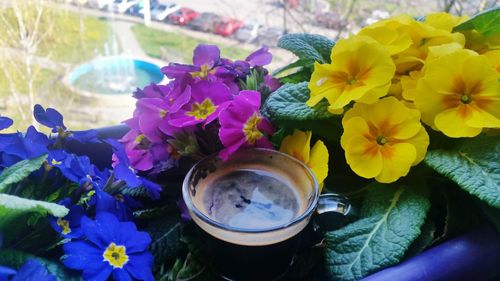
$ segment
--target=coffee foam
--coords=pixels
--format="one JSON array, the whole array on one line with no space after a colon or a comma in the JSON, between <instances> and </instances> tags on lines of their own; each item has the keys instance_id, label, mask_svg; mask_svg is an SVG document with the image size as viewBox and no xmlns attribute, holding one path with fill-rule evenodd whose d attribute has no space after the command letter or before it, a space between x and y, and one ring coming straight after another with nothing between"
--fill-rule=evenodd
<instances>
[{"instance_id":1,"label":"coffee foam","mask_svg":"<svg viewBox=\"0 0 500 281\"><path fill-rule=\"evenodd\" d=\"M289 186L289 184L275 177L270 172L259 170L240 170L231 171L231 172L214 179L201 188L204 207L204 213L216 221L228 226L244 229L266 229L284 224L290 221L296 217L299 210L299 199L294 188Z\"/></svg>"},{"instance_id":2,"label":"coffee foam","mask_svg":"<svg viewBox=\"0 0 500 281\"><path fill-rule=\"evenodd\" d=\"M206 216L222 224L244 230L248 229L259 230L285 225L304 213L308 208L311 198L311 179L302 173L294 173L299 167L294 167L295 163L289 163L283 162L281 166L272 166L253 163L239 164L236 169L233 165L225 165L198 182L196 189L196 196L192 197L193 205ZM297 234L307 225L309 217L289 227L269 232L249 233L232 231L215 227L200 219L192 213L192 217L199 226L213 236L234 244L253 246L260 245L267 245L283 241ZM266 185L256 184L265 177ZM248 204L248 201L261 204ZM222 190L224 187L231 190Z\"/></svg>"}]
</instances>

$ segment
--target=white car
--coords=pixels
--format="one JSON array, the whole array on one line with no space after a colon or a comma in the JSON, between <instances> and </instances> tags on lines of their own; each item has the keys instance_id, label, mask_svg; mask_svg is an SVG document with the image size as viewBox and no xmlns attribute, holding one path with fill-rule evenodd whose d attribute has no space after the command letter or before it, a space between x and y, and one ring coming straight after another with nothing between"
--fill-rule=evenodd
<instances>
[{"instance_id":1,"label":"white car","mask_svg":"<svg viewBox=\"0 0 500 281\"><path fill-rule=\"evenodd\" d=\"M249 22L237 30L235 37L238 40L242 42L250 42L254 41L257 37L258 35L258 31L264 26L260 24L255 22Z\"/></svg>"},{"instance_id":2,"label":"white car","mask_svg":"<svg viewBox=\"0 0 500 281\"><path fill-rule=\"evenodd\" d=\"M161 21L165 20L167 16L175 12L181 8L181 6L173 3L162 3L164 4L159 4L152 8L151 13L151 17L156 20Z\"/></svg>"},{"instance_id":3,"label":"white car","mask_svg":"<svg viewBox=\"0 0 500 281\"><path fill-rule=\"evenodd\" d=\"M106 8L113 3L113 0L89 0L88 3L88 5L92 8L94 8L101 9L101 10Z\"/></svg>"},{"instance_id":4,"label":"white car","mask_svg":"<svg viewBox=\"0 0 500 281\"><path fill-rule=\"evenodd\" d=\"M111 6L111 9L113 12L124 13L133 6L139 2L138 0L115 0Z\"/></svg>"}]
</instances>

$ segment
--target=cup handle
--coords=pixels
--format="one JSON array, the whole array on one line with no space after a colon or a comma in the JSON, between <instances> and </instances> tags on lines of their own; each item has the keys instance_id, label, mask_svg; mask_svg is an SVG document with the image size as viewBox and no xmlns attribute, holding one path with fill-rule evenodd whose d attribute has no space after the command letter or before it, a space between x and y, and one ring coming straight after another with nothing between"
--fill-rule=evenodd
<instances>
[{"instance_id":1,"label":"cup handle","mask_svg":"<svg viewBox=\"0 0 500 281\"><path fill-rule=\"evenodd\" d=\"M337 194L331 193L320 194L316 212L317 214L321 214L326 213L333 212L341 214L345 216L349 213L351 209L351 205L346 198Z\"/></svg>"}]
</instances>

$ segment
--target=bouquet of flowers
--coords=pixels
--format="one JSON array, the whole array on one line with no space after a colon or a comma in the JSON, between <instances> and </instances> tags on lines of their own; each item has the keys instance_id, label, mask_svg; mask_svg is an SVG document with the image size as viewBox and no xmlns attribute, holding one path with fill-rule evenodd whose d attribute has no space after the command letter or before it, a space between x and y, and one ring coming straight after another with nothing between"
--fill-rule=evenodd
<instances>
[{"instance_id":1,"label":"bouquet of flowers","mask_svg":"<svg viewBox=\"0 0 500 281\"><path fill-rule=\"evenodd\" d=\"M124 121L129 129L120 140L100 137L95 130L80 132L67 130L59 113L54 109L35 106L34 114L39 123L51 129L52 135L46 136L30 126L26 133L0 134L0 248L0 280L25 280L27 274L42 280L155 280L211 280L215 278L199 250L201 244L193 235L192 223L180 196L180 184L188 168L205 156L217 154L224 161L240 150L253 147L275 149L290 155L306 164L314 174L323 192L333 192L349 198L353 206L349 216L341 222L326 222L314 246L301 251L291 269L290 279L301 280L335 279L357 280L415 255L454 236L488 221L500 228L500 142L498 136L500 124L500 8L495 8L469 19L444 13L431 14L417 19L404 15L387 19L365 27L356 34L335 42L321 35L305 34L288 34L280 38L279 46L296 54L297 60L271 74L265 67L273 60L270 51L263 46L243 60L223 59L217 46L201 44L194 50L193 65L171 63L161 70L171 81L166 85L152 84L135 92L136 108L131 119ZM112 151L112 167L106 167L70 149L70 143L101 146ZM0 116L0 130L10 126L13 121Z\"/></svg>"}]
</instances>

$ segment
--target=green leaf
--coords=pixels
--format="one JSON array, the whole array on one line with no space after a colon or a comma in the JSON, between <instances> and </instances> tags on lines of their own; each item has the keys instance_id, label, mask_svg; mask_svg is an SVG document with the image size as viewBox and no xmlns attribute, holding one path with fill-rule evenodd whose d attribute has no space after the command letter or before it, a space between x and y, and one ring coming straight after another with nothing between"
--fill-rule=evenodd
<instances>
[{"instance_id":1,"label":"green leaf","mask_svg":"<svg viewBox=\"0 0 500 281\"><path fill-rule=\"evenodd\" d=\"M153 242L150 247L151 251L155 258L155 265L158 267L167 262L175 260L178 256L184 244L180 241L182 232L181 224L177 213L173 214L167 214L163 218L151 222L146 229L147 232L151 234Z\"/></svg>"},{"instance_id":2,"label":"green leaf","mask_svg":"<svg viewBox=\"0 0 500 281\"><path fill-rule=\"evenodd\" d=\"M457 26L452 31L459 31L472 30L474 29L481 33L486 37L490 36L496 33L500 33L500 7L496 7L485 11L477 15Z\"/></svg>"},{"instance_id":3,"label":"green leaf","mask_svg":"<svg viewBox=\"0 0 500 281\"><path fill-rule=\"evenodd\" d=\"M460 146L451 150L446 150L442 149L430 151L429 150L425 159L425 163L439 173L444 175L456 183L463 189L494 207L500 208L500 138L493 136L480 136L466 141Z\"/></svg>"},{"instance_id":4,"label":"green leaf","mask_svg":"<svg viewBox=\"0 0 500 281\"><path fill-rule=\"evenodd\" d=\"M287 65L276 70L271 75L275 77L284 72L288 72L288 70L305 66L306 64L307 63L300 59L299 59L294 62Z\"/></svg>"},{"instance_id":5,"label":"green leaf","mask_svg":"<svg viewBox=\"0 0 500 281\"><path fill-rule=\"evenodd\" d=\"M317 120L328 119L334 116L327 110L328 104L324 99L312 108L305 104L309 97L308 81L296 84L285 84L269 96L264 105L262 111L264 115L273 121L294 120Z\"/></svg>"},{"instance_id":6,"label":"green leaf","mask_svg":"<svg viewBox=\"0 0 500 281\"><path fill-rule=\"evenodd\" d=\"M310 68L309 68L304 67L299 70L295 72L280 78L279 77L279 82L282 84L288 84L286 83L295 84L300 83L305 81L309 81L311 76L312 72Z\"/></svg>"},{"instance_id":7,"label":"green leaf","mask_svg":"<svg viewBox=\"0 0 500 281\"><path fill-rule=\"evenodd\" d=\"M303 33L295 33L293 34L288 34L284 35L279 39L278 46L279 47L290 51L299 57L299 59L307 63L311 63L315 61L322 63L330 63L330 58L331 50L335 44L333 40L331 40L324 36L320 35L311 34Z\"/></svg>"},{"instance_id":8,"label":"green leaf","mask_svg":"<svg viewBox=\"0 0 500 281\"><path fill-rule=\"evenodd\" d=\"M28 260L35 259L41 263L45 266L48 272L55 276L58 281L77 281L82 280L78 273L67 269L60 263L37 257L33 255L18 251L10 250L0 250L0 265L11 267L17 269Z\"/></svg>"},{"instance_id":9,"label":"green leaf","mask_svg":"<svg viewBox=\"0 0 500 281\"><path fill-rule=\"evenodd\" d=\"M361 219L341 229L327 233L325 238L326 244L326 264L327 272L331 279L350 280L357 280L380 269L397 263L403 258L405 253L420 233L420 228L424 223L430 204L426 192L426 186L402 186L396 187L391 185L373 184L366 197L360 213Z\"/></svg>"},{"instance_id":10,"label":"green leaf","mask_svg":"<svg viewBox=\"0 0 500 281\"><path fill-rule=\"evenodd\" d=\"M10 223L18 217L24 214L31 213L38 213L44 215L52 215L56 217L62 217L66 216L69 210L64 206L53 203L42 201L27 199L11 195L4 194L0 194L0 230L8 226L9 222Z\"/></svg>"},{"instance_id":11,"label":"green leaf","mask_svg":"<svg viewBox=\"0 0 500 281\"><path fill-rule=\"evenodd\" d=\"M42 165L46 159L47 155L44 155L34 159L23 160L5 169L0 175L0 193L5 192L5 189L10 185L19 182L27 177L34 171L38 170Z\"/></svg>"}]
</instances>

